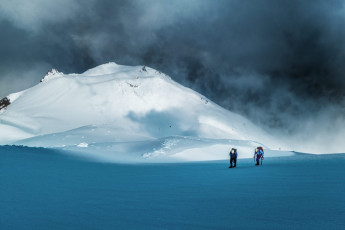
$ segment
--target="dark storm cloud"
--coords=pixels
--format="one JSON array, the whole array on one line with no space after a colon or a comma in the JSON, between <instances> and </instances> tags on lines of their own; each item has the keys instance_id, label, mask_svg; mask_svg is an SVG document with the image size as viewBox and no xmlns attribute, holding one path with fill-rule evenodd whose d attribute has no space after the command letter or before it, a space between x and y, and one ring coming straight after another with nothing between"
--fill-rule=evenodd
<instances>
[{"instance_id":1,"label":"dark storm cloud","mask_svg":"<svg viewBox=\"0 0 345 230\"><path fill-rule=\"evenodd\" d=\"M255 1L225 0L204 0L176 1L142 0L64 1L48 2L41 0L35 0L28 5L23 1L4 1L0 2L1 19L0 69L2 75L7 77L0 78L0 93L3 97L11 89L3 84L10 84L10 75L14 79L22 79L25 84L36 83L51 66L63 72L81 72L96 65L111 61L129 65L139 65L144 64L163 71L179 82L190 87L207 96L222 106L247 116L252 120L267 127L282 127L289 133L302 123L313 121L317 126L335 119L343 119L344 110L345 62L345 9L343 0L316 1L292 0L259 0ZM25 72L33 66L34 71L29 76ZM308 131L314 125L307 125L303 128Z\"/></svg>"}]
</instances>

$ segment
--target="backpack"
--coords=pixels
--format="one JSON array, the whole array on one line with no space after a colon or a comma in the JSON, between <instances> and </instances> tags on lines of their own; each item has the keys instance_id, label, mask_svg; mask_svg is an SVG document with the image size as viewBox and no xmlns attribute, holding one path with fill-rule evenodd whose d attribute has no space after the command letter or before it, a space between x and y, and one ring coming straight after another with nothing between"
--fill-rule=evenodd
<instances>
[{"instance_id":1,"label":"backpack","mask_svg":"<svg viewBox=\"0 0 345 230\"><path fill-rule=\"evenodd\" d=\"M236 148L232 148L230 152L230 156L233 158L237 157L237 149Z\"/></svg>"},{"instance_id":2,"label":"backpack","mask_svg":"<svg viewBox=\"0 0 345 230\"><path fill-rule=\"evenodd\" d=\"M264 153L264 151L262 147L260 146L261 147L257 147L257 152L255 152L259 155L263 155Z\"/></svg>"}]
</instances>

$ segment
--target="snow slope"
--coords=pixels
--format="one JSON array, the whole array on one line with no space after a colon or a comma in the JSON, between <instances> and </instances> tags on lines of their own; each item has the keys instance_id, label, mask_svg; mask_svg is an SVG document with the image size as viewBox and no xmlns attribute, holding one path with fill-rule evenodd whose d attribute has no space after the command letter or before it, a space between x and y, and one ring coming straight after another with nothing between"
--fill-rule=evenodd
<instances>
[{"instance_id":1,"label":"snow slope","mask_svg":"<svg viewBox=\"0 0 345 230\"><path fill-rule=\"evenodd\" d=\"M11 104L0 112L0 144L15 144L35 146L61 148L97 158L118 161L138 161L201 160L224 159L228 157L228 152L231 147L237 147L240 151L240 157L250 157L256 145L262 145L268 149L277 149L284 148L275 138L270 136L246 119L222 108L198 93L177 83L165 74L151 68L143 66L124 66L113 63L108 63L89 70L81 74L64 74L52 69L36 86L19 93L10 95Z\"/></svg>"},{"instance_id":2,"label":"snow slope","mask_svg":"<svg viewBox=\"0 0 345 230\"><path fill-rule=\"evenodd\" d=\"M252 159L240 159L236 169L229 169L227 160L210 162L130 165L124 164L108 164L79 160L50 149L6 146L0 146L0 230L27 229L43 230L64 229L196 229L284 229L288 230L297 229L344 229L345 225L345 176L345 154L331 155L302 155L298 154L294 157L267 158L262 166L256 167Z\"/></svg>"}]
</instances>

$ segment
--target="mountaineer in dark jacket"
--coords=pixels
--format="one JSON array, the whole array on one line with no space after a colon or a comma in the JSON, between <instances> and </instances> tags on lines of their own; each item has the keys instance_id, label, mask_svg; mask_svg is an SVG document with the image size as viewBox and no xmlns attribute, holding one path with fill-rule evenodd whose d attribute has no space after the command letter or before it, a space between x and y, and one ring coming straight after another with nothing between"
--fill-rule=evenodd
<instances>
[{"instance_id":1,"label":"mountaineer in dark jacket","mask_svg":"<svg viewBox=\"0 0 345 230\"><path fill-rule=\"evenodd\" d=\"M237 159L237 149L233 148L232 148L229 154L230 158L230 164L229 168L236 167ZM233 165L234 162L234 167Z\"/></svg>"}]
</instances>

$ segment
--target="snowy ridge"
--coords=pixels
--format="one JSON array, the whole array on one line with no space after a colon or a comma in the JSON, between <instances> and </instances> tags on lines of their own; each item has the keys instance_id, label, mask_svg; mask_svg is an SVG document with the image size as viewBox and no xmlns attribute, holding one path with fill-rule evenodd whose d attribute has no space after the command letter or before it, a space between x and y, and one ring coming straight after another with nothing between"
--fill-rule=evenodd
<instances>
[{"instance_id":1,"label":"snowy ridge","mask_svg":"<svg viewBox=\"0 0 345 230\"><path fill-rule=\"evenodd\" d=\"M20 92L14 93L13 93L4 98L0 100L0 114L12 103L22 95L25 91L25 90Z\"/></svg>"},{"instance_id":2,"label":"snowy ridge","mask_svg":"<svg viewBox=\"0 0 345 230\"><path fill-rule=\"evenodd\" d=\"M17 93L13 93L7 96L8 100L9 98L10 103L12 103L25 93L25 90Z\"/></svg>"},{"instance_id":3,"label":"snowy ridge","mask_svg":"<svg viewBox=\"0 0 345 230\"><path fill-rule=\"evenodd\" d=\"M42 80L43 84L39 84L20 93L12 94L12 103L0 115L0 144L17 144L21 145L59 148L96 158L109 159L113 161L127 161L131 162L144 161L204 160L221 159L226 159L230 147L238 147L242 152L242 157L250 157L256 145L262 145L269 149L281 149L285 148L279 142L246 119L222 108L200 94L175 82L168 76L147 66L124 66L113 63L108 63L89 70L81 74L64 74L54 70L50 71Z\"/></svg>"}]
</instances>

